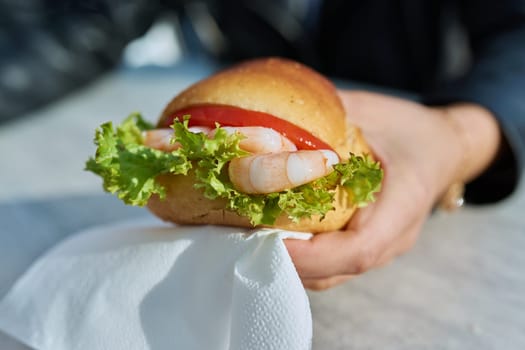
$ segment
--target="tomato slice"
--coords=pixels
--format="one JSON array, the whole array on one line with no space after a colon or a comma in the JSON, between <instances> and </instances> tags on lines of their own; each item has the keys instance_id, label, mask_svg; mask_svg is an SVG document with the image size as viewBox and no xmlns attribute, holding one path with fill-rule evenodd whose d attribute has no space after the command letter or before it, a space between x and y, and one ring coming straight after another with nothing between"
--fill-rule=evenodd
<instances>
[{"instance_id":1,"label":"tomato slice","mask_svg":"<svg viewBox=\"0 0 525 350\"><path fill-rule=\"evenodd\" d=\"M236 107L224 105L197 105L178 110L169 117L160 121L159 127L168 127L172 124L174 119L179 118L179 120L186 115L190 115L189 126L205 126L214 128L216 123L222 126L235 126L239 127L246 126L258 126L271 128L280 133L289 139L296 145L298 149L307 150L324 149L333 150L333 148L307 131L287 121L266 113L247 110Z\"/></svg>"}]
</instances>

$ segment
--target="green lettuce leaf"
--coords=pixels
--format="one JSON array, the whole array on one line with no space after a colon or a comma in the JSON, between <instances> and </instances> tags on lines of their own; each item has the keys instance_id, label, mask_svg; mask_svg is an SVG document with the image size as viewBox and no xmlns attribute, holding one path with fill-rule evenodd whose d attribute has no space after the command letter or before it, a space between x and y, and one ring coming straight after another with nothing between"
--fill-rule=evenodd
<instances>
[{"instance_id":1,"label":"green lettuce leaf","mask_svg":"<svg viewBox=\"0 0 525 350\"><path fill-rule=\"evenodd\" d=\"M339 184L345 187L350 192L353 203L359 207L364 207L369 203L375 201L374 194L380 191L383 176L383 172L381 168L380 163L375 161L368 155L360 156L351 155L348 161L344 163L339 163L334 166L334 173L339 175Z\"/></svg>"},{"instance_id":2,"label":"green lettuce leaf","mask_svg":"<svg viewBox=\"0 0 525 350\"><path fill-rule=\"evenodd\" d=\"M154 180L157 175L169 173L178 174L186 174L191 168L191 163L181 154L175 152L168 153L143 146L142 132L153 127L145 122L139 114L132 114L119 126L115 130L111 122L102 124L95 134L96 155L86 162L86 170L91 171L103 178L103 186L106 191L115 194L127 204L142 206L146 204L151 195L158 194L161 198L165 198L165 188Z\"/></svg>"},{"instance_id":3,"label":"green lettuce leaf","mask_svg":"<svg viewBox=\"0 0 525 350\"><path fill-rule=\"evenodd\" d=\"M202 133L191 133L188 128L188 116L184 117L184 122L175 121L172 127L174 131L173 142L180 143L181 147L171 152L158 151L143 145L143 132L154 128L138 114L132 114L120 125L115 128L110 122L100 126L95 135L96 154L86 162L86 169L102 177L104 189L108 192L115 194L127 204L144 206L153 194L165 198L165 188L154 179L160 174L187 174L190 169L194 170L196 180L195 187L201 189L206 197L210 199L222 198L227 200L227 208L249 218L253 225L272 225L281 213L286 213L291 220L297 221L305 217L316 215L322 218L333 208L334 193L339 185L348 191L355 205L361 207L374 200L374 194L380 190L383 173L379 163L374 161L368 156L351 155L348 161L336 165L333 172L325 177L295 188L279 192L262 195L249 195L236 190L227 175L227 163L234 158L250 154L240 149L239 144L243 137L237 134L229 134L217 125L213 139Z\"/></svg>"}]
</instances>

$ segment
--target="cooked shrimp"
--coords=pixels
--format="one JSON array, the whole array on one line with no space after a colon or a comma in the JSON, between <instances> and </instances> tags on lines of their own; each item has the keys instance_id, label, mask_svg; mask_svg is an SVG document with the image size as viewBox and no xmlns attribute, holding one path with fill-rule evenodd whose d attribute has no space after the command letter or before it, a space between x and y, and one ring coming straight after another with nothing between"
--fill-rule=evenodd
<instances>
[{"instance_id":1,"label":"cooked shrimp","mask_svg":"<svg viewBox=\"0 0 525 350\"><path fill-rule=\"evenodd\" d=\"M170 142L173 136L173 129L161 128L163 129L156 129L145 131L143 134L143 139L144 145L153 148L164 151L171 151L179 147L181 145L175 145Z\"/></svg>"},{"instance_id":2,"label":"cooked shrimp","mask_svg":"<svg viewBox=\"0 0 525 350\"><path fill-rule=\"evenodd\" d=\"M293 142L286 137L274 130L270 128L254 126L252 127L230 127L226 126L222 127L227 133L232 134L237 133L242 134L245 138L240 141L239 145L241 149L253 153L269 153L287 151L296 151L297 148ZM212 130L209 137L213 137L215 130Z\"/></svg>"},{"instance_id":3,"label":"cooked shrimp","mask_svg":"<svg viewBox=\"0 0 525 350\"><path fill-rule=\"evenodd\" d=\"M168 152L178 149L181 145L178 143L174 143L171 141L173 137L173 129L167 128L162 128L160 129L155 129L144 132L144 145L153 148L163 151ZM211 128L199 126L193 126L188 128L188 130L194 133L204 133L208 135L211 130Z\"/></svg>"},{"instance_id":4,"label":"cooked shrimp","mask_svg":"<svg viewBox=\"0 0 525 350\"><path fill-rule=\"evenodd\" d=\"M340 161L335 152L328 150L302 150L300 151L260 154L234 159L230 161L229 168L229 176L236 189L242 192L252 194L262 194L281 191L302 185L327 175L333 170L332 166Z\"/></svg>"},{"instance_id":5,"label":"cooked shrimp","mask_svg":"<svg viewBox=\"0 0 525 350\"><path fill-rule=\"evenodd\" d=\"M268 153L286 151L293 151L297 150L296 146L287 138L271 128L259 127L221 127L229 134L239 133L245 137L239 143L240 148L251 153ZM181 146L176 143L172 143L171 140L173 133L173 129L155 129L145 132L144 144L150 147L168 152L176 149ZM195 133L201 132L207 134L209 138L213 138L217 130L201 126L192 126L188 130Z\"/></svg>"}]
</instances>

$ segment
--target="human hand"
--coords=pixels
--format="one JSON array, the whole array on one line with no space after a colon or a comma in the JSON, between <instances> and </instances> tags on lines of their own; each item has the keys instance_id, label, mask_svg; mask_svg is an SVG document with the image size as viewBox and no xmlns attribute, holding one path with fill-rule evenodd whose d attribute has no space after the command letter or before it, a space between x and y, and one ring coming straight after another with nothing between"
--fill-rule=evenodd
<instances>
[{"instance_id":1,"label":"human hand","mask_svg":"<svg viewBox=\"0 0 525 350\"><path fill-rule=\"evenodd\" d=\"M358 211L344 230L315 235L310 241L286 240L286 245L305 287L318 290L328 288L353 276L383 265L409 250L414 244L433 206L451 184L457 181L467 181L481 172L495 156L499 145L499 130L493 116L483 108L472 104L464 104L441 108L432 108L413 102L389 96L359 91L341 91L341 96L350 122L360 127L376 158L380 161L385 172L382 190L378 195L376 202Z\"/></svg>"}]
</instances>

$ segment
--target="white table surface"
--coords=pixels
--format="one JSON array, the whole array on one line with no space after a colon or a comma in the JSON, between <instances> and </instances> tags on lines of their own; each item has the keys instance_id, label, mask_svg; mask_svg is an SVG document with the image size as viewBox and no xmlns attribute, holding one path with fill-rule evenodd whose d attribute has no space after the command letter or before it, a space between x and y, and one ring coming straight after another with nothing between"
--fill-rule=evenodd
<instances>
[{"instance_id":1,"label":"white table surface","mask_svg":"<svg viewBox=\"0 0 525 350\"><path fill-rule=\"evenodd\" d=\"M412 251L388 266L356 278L342 286L323 292L309 293L314 321L314 349L525 349L525 191L523 187L506 202L495 205L475 208L467 207L455 214L435 213L429 220L418 243ZM153 122L170 98L190 83L207 74L211 69L188 64L173 70L121 71L109 74L91 85L46 108L26 117L0 126L0 298L37 257L66 236L86 227L150 215L145 209L128 207L102 192L100 179L82 170L85 161L94 151L92 140L95 128L106 120L120 121L131 112L140 111ZM0 349L28 349L0 332Z\"/></svg>"}]
</instances>

